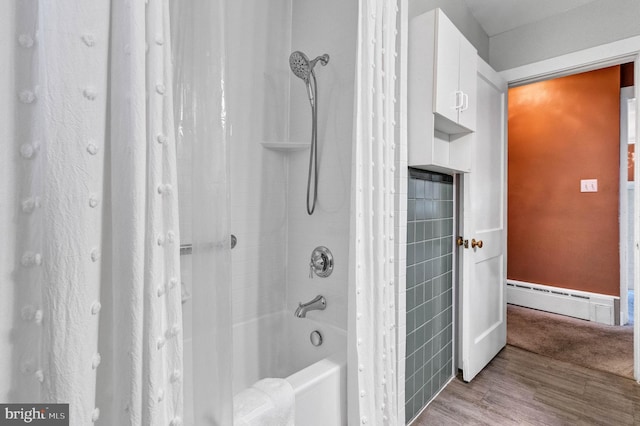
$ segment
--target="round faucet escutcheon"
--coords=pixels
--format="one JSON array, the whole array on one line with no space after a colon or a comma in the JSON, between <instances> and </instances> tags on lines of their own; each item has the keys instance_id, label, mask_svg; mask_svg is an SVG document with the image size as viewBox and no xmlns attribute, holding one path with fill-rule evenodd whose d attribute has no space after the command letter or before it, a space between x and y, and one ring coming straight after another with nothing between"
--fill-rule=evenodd
<instances>
[{"instance_id":1,"label":"round faucet escutcheon","mask_svg":"<svg viewBox=\"0 0 640 426\"><path fill-rule=\"evenodd\" d=\"M313 251L311 255L310 264L310 270L309 277L312 278L314 274L319 277L324 278L330 276L333 270L334 264L333 256L330 250L326 247L322 246L317 246Z\"/></svg>"},{"instance_id":2,"label":"round faucet escutcheon","mask_svg":"<svg viewBox=\"0 0 640 426\"><path fill-rule=\"evenodd\" d=\"M319 330L315 330L311 332L310 336L310 340L312 344L312 345L317 347L323 344L323 337Z\"/></svg>"}]
</instances>

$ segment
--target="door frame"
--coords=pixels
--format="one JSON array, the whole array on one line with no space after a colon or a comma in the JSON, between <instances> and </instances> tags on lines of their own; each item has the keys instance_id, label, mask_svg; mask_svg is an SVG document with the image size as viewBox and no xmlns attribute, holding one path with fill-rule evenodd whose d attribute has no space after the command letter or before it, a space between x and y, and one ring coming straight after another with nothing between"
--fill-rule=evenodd
<instances>
[{"instance_id":1,"label":"door frame","mask_svg":"<svg viewBox=\"0 0 640 426\"><path fill-rule=\"evenodd\" d=\"M500 72L501 76L507 81L510 88L522 85L583 72L634 61L634 91L636 99L639 99L640 76L640 35L572 53L525 65ZM634 196L634 252L633 261L636 266L640 265L640 201L640 195L638 190L640 179L640 167L635 167L634 180L635 189ZM640 312L640 304L634 303L634 344L634 379L640 383L640 321L638 320ZM640 294L640 267L635 267L633 279L634 294ZM636 113L636 129L640 129L640 114ZM636 132L636 144L640 143L640 132Z\"/></svg>"},{"instance_id":2,"label":"door frame","mask_svg":"<svg viewBox=\"0 0 640 426\"><path fill-rule=\"evenodd\" d=\"M620 208L619 220L620 230L620 316L619 318L620 325L626 325L629 319L628 304L628 296L629 278L628 271L630 263L634 260L629 255L629 246L628 241L631 231L629 228L629 204L634 201L629 198L628 191L629 186L628 177L628 149L629 145L628 130L623 128L623 124L628 125L628 118L622 115L622 111L628 112L628 106L624 105L628 99L634 97L633 91L634 87L622 87L620 95L620 107L621 109L620 126L620 200L619 204ZM635 188L635 183L631 182L631 186Z\"/></svg>"}]
</instances>

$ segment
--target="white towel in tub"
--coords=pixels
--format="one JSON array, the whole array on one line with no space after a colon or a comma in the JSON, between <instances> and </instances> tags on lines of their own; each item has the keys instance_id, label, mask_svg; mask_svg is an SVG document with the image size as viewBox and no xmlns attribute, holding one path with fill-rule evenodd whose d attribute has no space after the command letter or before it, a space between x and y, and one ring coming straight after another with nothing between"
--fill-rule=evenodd
<instances>
[{"instance_id":1,"label":"white towel in tub","mask_svg":"<svg viewBox=\"0 0 640 426\"><path fill-rule=\"evenodd\" d=\"M289 382L284 379L272 378L269 378L258 381L249 388L244 390L235 396L233 400L234 412L234 426L294 426L294 418L295 396L293 388Z\"/></svg>"}]
</instances>

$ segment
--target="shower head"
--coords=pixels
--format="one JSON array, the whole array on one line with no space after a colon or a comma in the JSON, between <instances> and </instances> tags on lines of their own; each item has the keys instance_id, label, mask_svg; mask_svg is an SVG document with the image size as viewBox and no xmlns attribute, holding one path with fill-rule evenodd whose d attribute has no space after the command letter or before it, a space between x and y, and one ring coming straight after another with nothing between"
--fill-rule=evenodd
<instances>
[{"instance_id":1,"label":"shower head","mask_svg":"<svg viewBox=\"0 0 640 426\"><path fill-rule=\"evenodd\" d=\"M295 51L290 55L289 61L291 70L294 74L305 82L310 103L312 107L315 105L314 94L311 85L310 77L313 76L315 86L315 76L313 69L318 61L324 66L329 62L329 55L325 54L317 57L310 62L308 58L303 52Z\"/></svg>"},{"instance_id":2,"label":"shower head","mask_svg":"<svg viewBox=\"0 0 640 426\"><path fill-rule=\"evenodd\" d=\"M309 82L310 77L317 62L319 61L323 66L327 64L329 60L329 55L325 54L318 57L311 61L309 61L308 57L302 52L298 51L294 51L290 56L289 61L290 66L293 73L307 83Z\"/></svg>"},{"instance_id":3,"label":"shower head","mask_svg":"<svg viewBox=\"0 0 640 426\"><path fill-rule=\"evenodd\" d=\"M310 74L309 59L304 53L299 51L295 51L290 55L289 60L290 67L293 73L299 78L308 83Z\"/></svg>"}]
</instances>

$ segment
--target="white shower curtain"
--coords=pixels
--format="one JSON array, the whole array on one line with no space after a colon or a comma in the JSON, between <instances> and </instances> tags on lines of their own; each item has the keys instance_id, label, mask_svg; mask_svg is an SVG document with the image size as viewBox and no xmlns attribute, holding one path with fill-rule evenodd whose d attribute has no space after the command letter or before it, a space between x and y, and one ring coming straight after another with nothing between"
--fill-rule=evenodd
<instances>
[{"instance_id":1,"label":"white shower curtain","mask_svg":"<svg viewBox=\"0 0 640 426\"><path fill-rule=\"evenodd\" d=\"M183 200L185 208L182 212L191 210L191 215L185 219L191 226L191 236L188 224L185 231L187 241L192 243L193 252L184 265L190 266L191 299L185 310L185 363L188 367L185 377L185 424L223 426L233 423L232 364L232 292L229 184L229 143L226 70L226 0L195 0L186 2L172 1L172 22L176 22L172 32L175 64L176 122L178 128L178 143L183 151L190 152L191 161L184 175L192 175L189 182L181 181L187 193L192 193L191 200Z\"/></svg>"},{"instance_id":2,"label":"white shower curtain","mask_svg":"<svg viewBox=\"0 0 640 426\"><path fill-rule=\"evenodd\" d=\"M351 271L350 277L349 330L355 332L356 338L350 339L349 358L351 375L350 400L350 424L396 425L398 415L396 366L397 362L396 343L394 257L394 217L395 137L396 101L395 94L396 32L397 2L386 0L359 0L358 52L356 78L355 138L352 171L352 211L350 259Z\"/></svg>"},{"instance_id":3,"label":"white shower curtain","mask_svg":"<svg viewBox=\"0 0 640 426\"><path fill-rule=\"evenodd\" d=\"M4 97L11 100L16 129L7 149L11 154L0 161L14 172L15 188L2 192L14 196L1 204L16 225L15 241L8 241L15 249L13 266L12 283L3 283L14 299L13 330L16 337L11 344L10 402L51 402L70 403L70 425L178 425L182 423L182 332L175 144L173 116L168 0L99 0L87 1L13 1L14 16L4 17L15 29L15 95Z\"/></svg>"}]
</instances>

